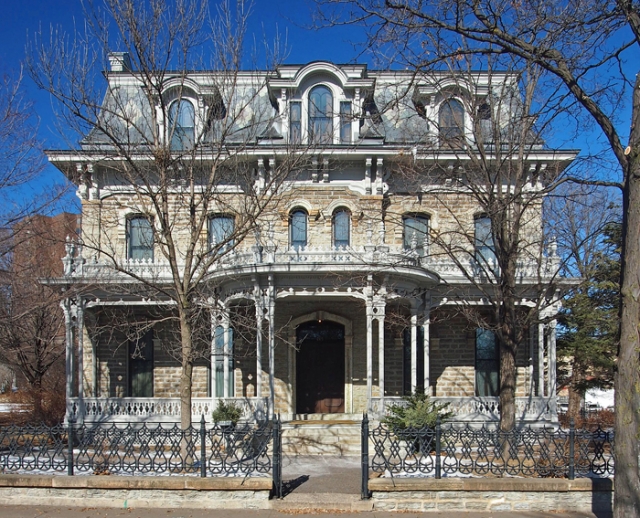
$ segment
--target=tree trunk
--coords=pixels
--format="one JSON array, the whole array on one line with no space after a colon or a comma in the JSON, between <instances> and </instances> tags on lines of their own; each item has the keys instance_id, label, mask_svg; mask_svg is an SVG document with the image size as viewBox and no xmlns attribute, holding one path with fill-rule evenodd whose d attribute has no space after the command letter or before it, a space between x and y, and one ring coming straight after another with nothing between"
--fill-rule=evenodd
<instances>
[{"instance_id":1,"label":"tree trunk","mask_svg":"<svg viewBox=\"0 0 640 518\"><path fill-rule=\"evenodd\" d=\"M181 361L180 394L181 428L184 430L191 426L192 382L193 365L192 358L192 335L191 331L192 324L186 311L180 311L180 318L181 340Z\"/></svg>"},{"instance_id":2,"label":"tree trunk","mask_svg":"<svg viewBox=\"0 0 640 518\"><path fill-rule=\"evenodd\" d=\"M569 418L576 420L580 418L580 412L582 405L582 400L583 394L579 391L575 389L575 384L578 380L576 376L572 375L571 382L568 387L568 405L567 414Z\"/></svg>"},{"instance_id":3,"label":"tree trunk","mask_svg":"<svg viewBox=\"0 0 640 518\"><path fill-rule=\"evenodd\" d=\"M515 394L516 372L516 350L515 345L510 339L504 339L500 341L500 395L499 399L500 407L500 429L504 431L511 431L515 426Z\"/></svg>"},{"instance_id":4,"label":"tree trunk","mask_svg":"<svg viewBox=\"0 0 640 518\"><path fill-rule=\"evenodd\" d=\"M640 425L640 363L639 359L640 287L639 273L640 269L640 74L636 79L633 97L632 124L625 188L623 192L623 236L620 329L620 338L615 379L615 473L614 518L640 518L640 485L638 459L638 446Z\"/></svg>"}]
</instances>

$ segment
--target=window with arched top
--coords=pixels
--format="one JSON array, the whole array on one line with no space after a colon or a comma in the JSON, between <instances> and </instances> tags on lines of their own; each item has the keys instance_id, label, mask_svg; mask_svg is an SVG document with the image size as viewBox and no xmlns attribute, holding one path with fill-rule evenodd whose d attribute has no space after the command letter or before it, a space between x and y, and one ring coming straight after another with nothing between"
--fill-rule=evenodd
<instances>
[{"instance_id":1,"label":"window with arched top","mask_svg":"<svg viewBox=\"0 0 640 518\"><path fill-rule=\"evenodd\" d=\"M465 112L463 104L458 99L448 99L441 104L439 110L439 137L441 146L455 148L461 147L464 143L464 126Z\"/></svg>"},{"instance_id":2,"label":"window with arched top","mask_svg":"<svg viewBox=\"0 0 640 518\"><path fill-rule=\"evenodd\" d=\"M290 215L290 227L289 232L290 242L290 246L294 249L298 250L307 246L307 230L308 214L302 209L294 209Z\"/></svg>"},{"instance_id":3,"label":"window with arched top","mask_svg":"<svg viewBox=\"0 0 640 518\"><path fill-rule=\"evenodd\" d=\"M334 212L332 219L332 235L333 245L336 249L340 247L345 248L350 246L350 212L346 209L339 209Z\"/></svg>"},{"instance_id":4,"label":"window with arched top","mask_svg":"<svg viewBox=\"0 0 640 518\"><path fill-rule=\"evenodd\" d=\"M309 94L309 132L310 142L315 143L331 143L333 140L333 96L330 89L322 84L313 88Z\"/></svg>"},{"instance_id":5,"label":"window with arched top","mask_svg":"<svg viewBox=\"0 0 640 518\"><path fill-rule=\"evenodd\" d=\"M154 238L151 220L145 216L134 216L127 219L126 226L127 252L128 259L140 261L140 260L153 261L154 255Z\"/></svg>"},{"instance_id":6,"label":"window with arched top","mask_svg":"<svg viewBox=\"0 0 640 518\"><path fill-rule=\"evenodd\" d=\"M216 253L220 254L228 250L234 246L233 237L235 222L234 216L228 215L223 215L213 215L209 217L208 239L209 249L212 253Z\"/></svg>"},{"instance_id":7,"label":"window with arched top","mask_svg":"<svg viewBox=\"0 0 640 518\"><path fill-rule=\"evenodd\" d=\"M195 140L195 110L194 105L189 101L184 99L180 99L173 102L169 108L169 136L172 150L180 150L189 149L193 147Z\"/></svg>"},{"instance_id":8,"label":"window with arched top","mask_svg":"<svg viewBox=\"0 0 640 518\"><path fill-rule=\"evenodd\" d=\"M428 251L429 237L429 216L425 214L409 214L404 216L403 221L403 246L405 250L415 250L421 256L427 255Z\"/></svg>"}]
</instances>

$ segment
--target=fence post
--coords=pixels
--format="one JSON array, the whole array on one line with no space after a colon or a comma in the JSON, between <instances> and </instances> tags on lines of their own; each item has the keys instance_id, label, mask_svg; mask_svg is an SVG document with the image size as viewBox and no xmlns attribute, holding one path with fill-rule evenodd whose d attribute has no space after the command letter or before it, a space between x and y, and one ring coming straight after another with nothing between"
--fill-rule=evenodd
<instances>
[{"instance_id":1,"label":"fence post","mask_svg":"<svg viewBox=\"0 0 640 518\"><path fill-rule=\"evenodd\" d=\"M68 420L68 436L67 467L67 476L74 476L74 458L73 454L74 436L74 429L75 419L70 416Z\"/></svg>"},{"instance_id":2,"label":"fence post","mask_svg":"<svg viewBox=\"0 0 640 518\"><path fill-rule=\"evenodd\" d=\"M200 453L200 468L201 472L200 474L202 478L206 478L206 433L205 418L203 413L201 417L200 428L200 440L201 444Z\"/></svg>"},{"instance_id":3,"label":"fence post","mask_svg":"<svg viewBox=\"0 0 640 518\"><path fill-rule=\"evenodd\" d=\"M364 412L361 429L361 499L369 499L370 495L368 487L369 469L369 453L368 449L369 443L369 422L367 414Z\"/></svg>"},{"instance_id":4,"label":"fence post","mask_svg":"<svg viewBox=\"0 0 640 518\"><path fill-rule=\"evenodd\" d=\"M575 480L575 423L572 417L570 421L569 438L569 471L568 476L569 480Z\"/></svg>"},{"instance_id":5,"label":"fence post","mask_svg":"<svg viewBox=\"0 0 640 518\"><path fill-rule=\"evenodd\" d=\"M276 498L280 499L283 498L282 479L282 473L281 456L282 452L280 416L278 414L274 416L273 431L273 475L274 491Z\"/></svg>"},{"instance_id":6,"label":"fence post","mask_svg":"<svg viewBox=\"0 0 640 518\"><path fill-rule=\"evenodd\" d=\"M440 416L437 416L436 427L436 437L435 452L436 456L435 463L435 479L441 479L441 425Z\"/></svg>"}]
</instances>

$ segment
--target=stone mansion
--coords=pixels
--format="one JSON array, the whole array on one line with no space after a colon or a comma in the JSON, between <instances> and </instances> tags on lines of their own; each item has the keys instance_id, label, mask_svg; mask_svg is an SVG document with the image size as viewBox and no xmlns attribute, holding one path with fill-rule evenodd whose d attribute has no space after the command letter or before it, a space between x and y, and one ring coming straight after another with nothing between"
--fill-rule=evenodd
<instances>
[{"instance_id":1,"label":"stone mansion","mask_svg":"<svg viewBox=\"0 0 640 518\"><path fill-rule=\"evenodd\" d=\"M441 71L422 76L402 71L374 71L361 64L339 65L326 62L282 66L269 71L165 73L157 92L151 92L124 53L113 53L105 76L108 86L94 126L75 150L49 151L49 160L76 184L82 205L82 234L78 242L68 241L63 276L55 280L72 294L64 305L66 319L68 416L80 421L178 421L180 416L180 338L170 295L177 271L188 271L194 285L193 300L204 308L194 321L193 338L192 407L193 421L209 417L219 400L234 401L248 414L280 415L285 421L319 416L380 415L388 405L414 390L423 390L439 401L447 401L459 420L496 420L499 412L499 347L494 335L471 315L491 309L482 286L493 283L491 218L458 181L472 163L467 157L476 140L475 129L496 115L491 100L518 86L509 74L474 73L465 78ZM519 420L556 422L555 322L558 300L540 307L540 321L528 329L526 344L518 349L516 405ZM523 304L536 304L539 288L557 275L559 262L553 244L546 245L517 264ZM551 150L538 141L525 157L530 170L560 171L576 157L572 150ZM531 204L525 235L542 235L542 204ZM442 236L457 236L457 248L445 248ZM207 219L195 235L192 227L202 213ZM170 164L160 173L157 164Z\"/></svg>"}]
</instances>

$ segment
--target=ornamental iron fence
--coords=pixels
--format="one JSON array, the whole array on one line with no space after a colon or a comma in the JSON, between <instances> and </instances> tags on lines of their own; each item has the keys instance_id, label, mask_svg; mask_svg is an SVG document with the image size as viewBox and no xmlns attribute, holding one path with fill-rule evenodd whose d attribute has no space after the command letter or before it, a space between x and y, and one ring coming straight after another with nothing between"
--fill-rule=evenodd
<instances>
[{"instance_id":1,"label":"ornamental iron fence","mask_svg":"<svg viewBox=\"0 0 640 518\"><path fill-rule=\"evenodd\" d=\"M613 431L596 427L589 429L577 429L572 425L568 429L529 426L515 429L509 432L502 431L494 424L455 423L437 424L435 428L410 428L393 430L384 423L371 427L365 414L362 427L362 497L367 498L369 473L391 477L506 477L548 477L573 479L577 477L608 477L614 475L613 443Z\"/></svg>"},{"instance_id":2,"label":"ornamental iron fence","mask_svg":"<svg viewBox=\"0 0 640 518\"><path fill-rule=\"evenodd\" d=\"M0 470L4 473L80 474L147 475L228 476L270 476L275 462L280 460L273 450L273 437L279 434L280 420L224 426L207 426L203 419L198 426L192 426L184 430L177 424L170 426L159 424L89 424L62 426L9 426L0 428Z\"/></svg>"}]
</instances>

